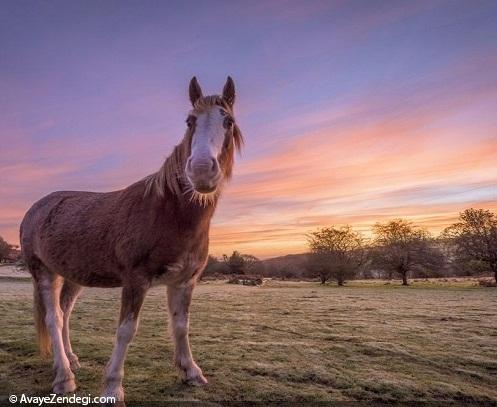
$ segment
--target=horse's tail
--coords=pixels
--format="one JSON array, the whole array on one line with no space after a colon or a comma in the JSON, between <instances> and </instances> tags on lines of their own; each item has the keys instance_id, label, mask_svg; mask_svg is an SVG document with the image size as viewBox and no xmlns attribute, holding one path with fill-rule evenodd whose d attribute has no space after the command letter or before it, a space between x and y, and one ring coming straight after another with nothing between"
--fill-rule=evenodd
<instances>
[{"instance_id":1,"label":"horse's tail","mask_svg":"<svg viewBox=\"0 0 497 407\"><path fill-rule=\"evenodd\" d=\"M38 283L33 279L34 289L34 313L36 333L37 342L38 344L40 353L43 357L48 356L51 352L51 343L45 319L46 312L45 308Z\"/></svg>"}]
</instances>

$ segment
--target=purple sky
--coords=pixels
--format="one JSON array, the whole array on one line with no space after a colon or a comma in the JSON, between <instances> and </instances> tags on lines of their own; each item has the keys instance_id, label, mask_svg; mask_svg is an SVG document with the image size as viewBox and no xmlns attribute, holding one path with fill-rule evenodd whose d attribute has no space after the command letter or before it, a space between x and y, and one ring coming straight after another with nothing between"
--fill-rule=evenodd
<instances>
[{"instance_id":1,"label":"purple sky","mask_svg":"<svg viewBox=\"0 0 497 407\"><path fill-rule=\"evenodd\" d=\"M460 210L470 206L497 209L497 1L478 1L190 2L3 1L0 16L0 235L17 244L19 223L25 211L36 200L54 190L111 190L121 188L157 170L166 156L183 135L188 108L187 89L189 79L196 74L206 93L219 93L228 73L235 79L238 95L236 109L238 121L246 139L246 147L213 221L211 250L216 256L236 249L263 257L305 250L305 233L320 226L349 223L367 234L372 223L401 215L437 232L455 218Z\"/></svg>"}]
</instances>

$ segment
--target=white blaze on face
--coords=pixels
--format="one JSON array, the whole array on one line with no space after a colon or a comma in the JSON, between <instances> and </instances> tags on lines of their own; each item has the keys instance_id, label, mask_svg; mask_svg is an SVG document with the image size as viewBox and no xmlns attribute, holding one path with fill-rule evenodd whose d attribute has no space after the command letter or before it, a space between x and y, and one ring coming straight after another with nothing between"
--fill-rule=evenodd
<instances>
[{"instance_id":1,"label":"white blaze on face","mask_svg":"<svg viewBox=\"0 0 497 407\"><path fill-rule=\"evenodd\" d=\"M210 193L215 191L222 177L222 173L220 169L218 158L222 152L226 131L223 125L226 115L219 107L214 107L196 116L195 125L193 136L191 143L191 155L187 161L186 170L186 174L194 189L200 193Z\"/></svg>"},{"instance_id":2,"label":"white blaze on face","mask_svg":"<svg viewBox=\"0 0 497 407\"><path fill-rule=\"evenodd\" d=\"M222 149L225 136L225 129L223 126L225 116L221 112L221 108L215 107L198 115L196 119L195 132L192 141L191 152L192 164L199 162L209 162L212 158L217 159Z\"/></svg>"}]
</instances>

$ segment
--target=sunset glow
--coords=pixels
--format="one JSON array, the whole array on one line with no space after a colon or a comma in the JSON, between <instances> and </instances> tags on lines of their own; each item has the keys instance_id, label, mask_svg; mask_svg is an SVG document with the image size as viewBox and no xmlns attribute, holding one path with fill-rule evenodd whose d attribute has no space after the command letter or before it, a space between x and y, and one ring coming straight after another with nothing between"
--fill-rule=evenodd
<instances>
[{"instance_id":1,"label":"sunset glow","mask_svg":"<svg viewBox=\"0 0 497 407\"><path fill-rule=\"evenodd\" d=\"M237 250L264 258L306 251L306 233L322 226L349 224L368 235L372 223L398 217L407 218L437 234L469 206L497 210L497 2L481 1L476 9L471 2L308 2L278 1L269 2L153 3L144 8L139 2L4 3L0 27L0 235L12 243L18 243L19 222L33 202L54 190L85 190L104 191L120 189L157 170L174 145L182 139L189 105L187 94L188 80L196 74L206 93L219 93L228 73L234 78L237 88L236 116L247 145L237 159L233 179L224 192L211 227L211 253L219 255Z\"/></svg>"}]
</instances>

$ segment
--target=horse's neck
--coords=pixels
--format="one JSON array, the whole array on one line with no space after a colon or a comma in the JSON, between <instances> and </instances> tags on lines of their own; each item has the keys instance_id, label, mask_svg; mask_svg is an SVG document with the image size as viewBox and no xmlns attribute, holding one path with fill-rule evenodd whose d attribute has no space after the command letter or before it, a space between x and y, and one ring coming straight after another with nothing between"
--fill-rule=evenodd
<instances>
[{"instance_id":1,"label":"horse's neck","mask_svg":"<svg viewBox=\"0 0 497 407\"><path fill-rule=\"evenodd\" d=\"M168 186L164 183L164 189L161 194L154 190L147 192L147 180L142 180L128 187L125 191L126 200L130 200L141 199L140 205L142 209L139 216L153 217L157 219L162 219L167 222L176 221L182 228L192 230L199 228L209 228L210 221L215 211L219 197L217 197L206 205L192 198L189 192L178 194L170 190Z\"/></svg>"},{"instance_id":2,"label":"horse's neck","mask_svg":"<svg viewBox=\"0 0 497 407\"><path fill-rule=\"evenodd\" d=\"M217 206L217 197L213 203L206 205L190 199L189 195L183 196L178 196L172 193L171 196L175 201L174 206L180 219L182 219L184 223L193 227L198 225L200 227L208 226Z\"/></svg>"}]
</instances>

